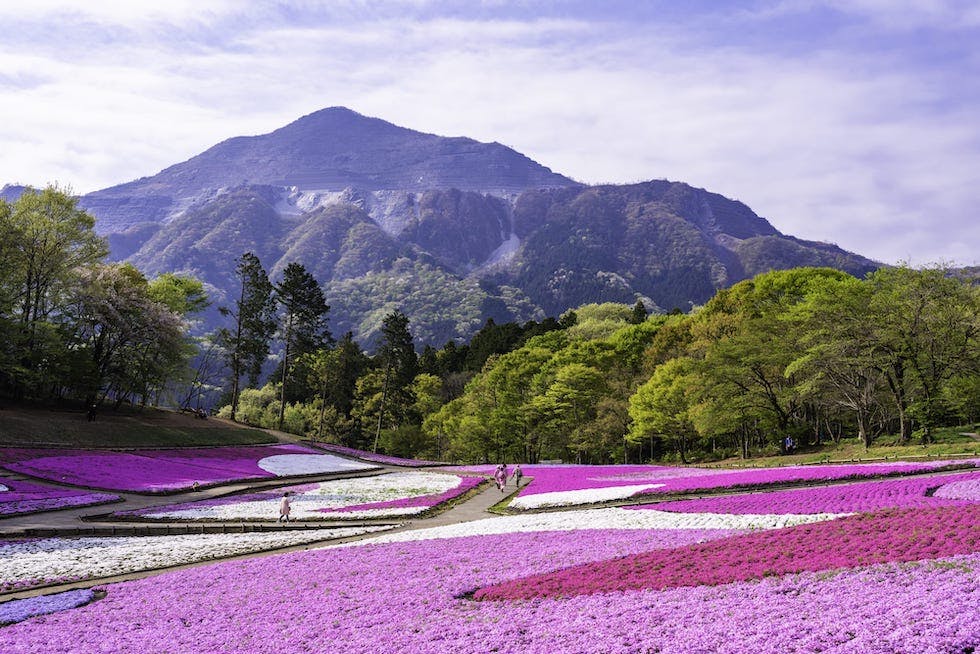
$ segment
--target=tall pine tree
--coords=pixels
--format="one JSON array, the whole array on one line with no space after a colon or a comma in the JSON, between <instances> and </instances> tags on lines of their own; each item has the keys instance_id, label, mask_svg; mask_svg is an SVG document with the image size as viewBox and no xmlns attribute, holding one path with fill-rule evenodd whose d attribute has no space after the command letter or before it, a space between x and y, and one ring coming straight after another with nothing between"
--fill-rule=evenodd
<instances>
[{"instance_id":1,"label":"tall pine tree","mask_svg":"<svg viewBox=\"0 0 980 654\"><path fill-rule=\"evenodd\" d=\"M330 342L331 336L327 326L327 315L329 308L317 280L300 263L292 262L286 266L282 281L275 286L275 296L282 309L281 335L284 345L283 357L280 366L280 404L277 422L277 430L282 428L289 387L292 380L293 361L301 359L302 355L312 353ZM309 375L307 370L296 378L305 381Z\"/></svg>"},{"instance_id":2,"label":"tall pine tree","mask_svg":"<svg viewBox=\"0 0 980 654\"><path fill-rule=\"evenodd\" d=\"M275 314L276 307L272 285L258 257L250 251L241 256L236 267L236 272L241 284L240 296L234 308L220 307L221 315L233 317L234 329L220 329L217 338L226 352L226 359L232 375L231 419L235 420L239 399L241 377L247 374L249 386L256 386L261 372L261 368L269 352L269 344L276 327Z\"/></svg>"},{"instance_id":3,"label":"tall pine tree","mask_svg":"<svg viewBox=\"0 0 980 654\"><path fill-rule=\"evenodd\" d=\"M411 386L418 371L418 358L414 348L413 338L408 329L409 318L398 309L385 316L382 326L382 338L376 358L380 362L384 372L384 381L373 450L376 451L386 411L393 415L396 423L401 423L413 402Z\"/></svg>"}]
</instances>

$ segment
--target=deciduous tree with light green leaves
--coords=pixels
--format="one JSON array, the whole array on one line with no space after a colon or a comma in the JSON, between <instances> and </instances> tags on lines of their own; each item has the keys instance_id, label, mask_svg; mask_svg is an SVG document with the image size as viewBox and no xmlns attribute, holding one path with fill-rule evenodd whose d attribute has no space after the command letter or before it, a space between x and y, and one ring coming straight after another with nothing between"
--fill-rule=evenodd
<instances>
[{"instance_id":1,"label":"deciduous tree with light green leaves","mask_svg":"<svg viewBox=\"0 0 980 654\"><path fill-rule=\"evenodd\" d=\"M70 295L78 285L81 271L103 260L108 252L106 242L94 232L95 219L77 206L77 201L67 189L50 186L43 190L27 189L13 205L0 203L0 303L5 340L0 373L15 395L35 394L55 382L66 353L58 326L64 319L62 315Z\"/></svg>"}]
</instances>

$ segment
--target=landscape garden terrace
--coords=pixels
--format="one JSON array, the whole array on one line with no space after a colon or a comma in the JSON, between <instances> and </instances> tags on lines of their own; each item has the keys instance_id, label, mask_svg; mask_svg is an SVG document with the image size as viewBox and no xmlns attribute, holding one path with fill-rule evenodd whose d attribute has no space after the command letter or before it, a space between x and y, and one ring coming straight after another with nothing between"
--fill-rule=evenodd
<instances>
[{"instance_id":1,"label":"landscape garden terrace","mask_svg":"<svg viewBox=\"0 0 980 654\"><path fill-rule=\"evenodd\" d=\"M22 590L26 588L101 578L147 570L157 569L256 552L319 542L390 529L384 526L357 527L242 534L193 534L133 537L129 536L13 539L0 541L0 591Z\"/></svg>"},{"instance_id":2,"label":"landscape garden terrace","mask_svg":"<svg viewBox=\"0 0 980 654\"><path fill-rule=\"evenodd\" d=\"M496 651L503 652L688 652L769 653L793 651L916 652L932 653L966 651L978 642L980 618L976 603L963 601L980 591L976 572L980 554L949 556L911 564L876 564L704 586L627 590L525 600L475 601L468 598L476 589L576 565L660 552L667 558L701 540L722 550L741 546L738 538L781 533L777 531L741 536L730 531L575 529L559 532L511 532L506 535L441 538L407 542L359 544L214 564L107 586L104 600L0 629L0 650L14 654L29 652L42 641L51 652L111 651L249 651L272 654L285 651L394 652Z\"/></svg>"},{"instance_id":3,"label":"landscape garden terrace","mask_svg":"<svg viewBox=\"0 0 980 654\"><path fill-rule=\"evenodd\" d=\"M779 513L797 514L866 512L890 508L923 508L937 506L964 506L980 500L980 470L962 473L857 482L838 485L780 490L763 493L747 493L645 504L631 508L679 512L738 514Z\"/></svg>"},{"instance_id":4,"label":"landscape garden terrace","mask_svg":"<svg viewBox=\"0 0 980 654\"><path fill-rule=\"evenodd\" d=\"M276 653L297 651L442 653L446 651L674 653L713 652L748 654L799 651L950 654L980 648L980 610L972 599L980 594L980 470L940 472L953 462L916 464L791 467L781 475L769 470L727 471L658 466L553 466L555 475L522 465L531 483L521 489L530 498L539 480L546 494L571 492L576 502L596 503L612 489L664 484L652 490L707 486L707 492L739 493L696 500L665 500L652 505L519 513L429 527L401 529L314 549L217 562L94 587L100 592L0 603L0 620L17 623L0 628L0 652L34 652L42 642L46 652L139 651ZM5 583L29 585L88 575L91 580L127 567L162 566L168 549L186 556L233 546L179 541L173 536L103 539L89 551L80 539L21 539L4 543ZM352 483L378 484L375 497L349 498L345 508L385 510L416 501L429 506L438 496L483 479L457 472L415 471L293 485L297 489ZM452 479L455 488L433 494L423 481L430 476ZM781 488L782 484L841 482L812 488ZM259 534L230 534L241 548ZM796 469L826 471L800 480ZM77 571L57 567L61 561L77 560ZM503 496L491 485L484 498L494 501ZM156 551L138 549L157 538Z\"/></svg>"},{"instance_id":5,"label":"landscape garden terrace","mask_svg":"<svg viewBox=\"0 0 980 654\"><path fill-rule=\"evenodd\" d=\"M886 563L906 563L980 552L980 504L964 506L895 510L840 518L836 520L738 536L713 543L704 543L668 553L650 552L513 580L475 593L477 599L526 599L536 597L567 597L575 595L646 589L661 590L683 586L717 585L806 572L843 569Z\"/></svg>"}]
</instances>

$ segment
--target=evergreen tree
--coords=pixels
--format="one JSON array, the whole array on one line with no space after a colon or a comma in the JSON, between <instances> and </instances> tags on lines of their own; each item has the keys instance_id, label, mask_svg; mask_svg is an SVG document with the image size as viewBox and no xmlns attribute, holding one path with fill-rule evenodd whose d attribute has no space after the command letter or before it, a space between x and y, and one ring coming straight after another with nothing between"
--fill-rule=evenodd
<instances>
[{"instance_id":1,"label":"evergreen tree","mask_svg":"<svg viewBox=\"0 0 980 654\"><path fill-rule=\"evenodd\" d=\"M313 275L308 272L302 264L292 262L286 266L282 282L275 286L276 299L283 309L281 332L284 345L283 359L280 365L281 372L280 406L276 429L281 429L287 400L287 390L291 381L291 369L294 357L298 360L305 354L309 354L324 346L331 338L327 325L327 315L329 308L326 303L323 292ZM304 379L309 375L301 375L300 379Z\"/></svg>"},{"instance_id":2,"label":"evergreen tree","mask_svg":"<svg viewBox=\"0 0 980 654\"><path fill-rule=\"evenodd\" d=\"M220 329L218 339L226 352L226 359L232 375L231 419L235 420L238 407L241 376L248 375L248 385L253 387L257 385L262 366L269 352L269 344L275 329L275 300L273 296L273 287L258 257L249 251L240 257L236 270L241 286L240 296L234 308L220 307L221 315L233 317L234 329Z\"/></svg>"},{"instance_id":3,"label":"evergreen tree","mask_svg":"<svg viewBox=\"0 0 980 654\"><path fill-rule=\"evenodd\" d=\"M413 402L411 386L418 371L418 360L414 348L413 339L408 329L409 318L398 309L385 316L382 326L382 339L376 358L380 363L384 372L381 399L378 412L374 446L375 452L387 412L391 413L396 425L404 419Z\"/></svg>"},{"instance_id":4,"label":"evergreen tree","mask_svg":"<svg viewBox=\"0 0 980 654\"><path fill-rule=\"evenodd\" d=\"M637 300L636 304L632 308L630 320L631 324L640 324L644 322L648 316L648 312L646 307L642 300Z\"/></svg>"}]
</instances>

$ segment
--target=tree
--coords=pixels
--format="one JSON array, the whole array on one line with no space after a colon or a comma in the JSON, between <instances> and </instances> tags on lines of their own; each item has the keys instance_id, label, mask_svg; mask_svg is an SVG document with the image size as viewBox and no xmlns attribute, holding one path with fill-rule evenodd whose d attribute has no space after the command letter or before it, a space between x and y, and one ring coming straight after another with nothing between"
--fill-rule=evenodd
<instances>
[{"instance_id":1,"label":"tree","mask_svg":"<svg viewBox=\"0 0 980 654\"><path fill-rule=\"evenodd\" d=\"M233 309L220 307L221 315L233 317L234 329L220 329L218 340L225 351L232 378L231 419L236 419L242 376L247 375L249 386L256 386L269 350L269 344L275 329L275 300L273 296L273 287L257 256L249 252L241 256L236 267L236 273L241 285L240 295Z\"/></svg>"},{"instance_id":2,"label":"tree","mask_svg":"<svg viewBox=\"0 0 980 654\"><path fill-rule=\"evenodd\" d=\"M4 265L0 284L0 311L6 312L7 350L5 375L18 392L39 389L49 378L47 372L65 354L56 329L69 294L77 284L80 272L104 259L108 251L105 241L94 233L95 218L77 207L77 201L69 192L50 185L42 191L27 189L12 206L4 204L0 209L0 264Z\"/></svg>"},{"instance_id":3,"label":"tree","mask_svg":"<svg viewBox=\"0 0 980 654\"><path fill-rule=\"evenodd\" d=\"M938 422L944 410L943 386L952 378L971 366L980 347L980 304L977 291L942 267L920 270L900 266L880 269L867 278L872 290L872 314L875 319L874 330L880 347L890 358L889 382L900 416L900 432L903 443L910 437L906 407L913 413L923 427L922 442L929 442L931 428Z\"/></svg>"},{"instance_id":4,"label":"tree","mask_svg":"<svg viewBox=\"0 0 980 654\"><path fill-rule=\"evenodd\" d=\"M576 362L563 365L554 372L553 379L543 394L535 398L534 406L544 414L550 415L555 424L553 431L564 435L568 442L561 447L568 447L575 452L576 460L581 462L582 454L590 449L592 444L584 427L596 416L596 406L606 388L606 383L600 371L591 366Z\"/></svg>"},{"instance_id":5,"label":"tree","mask_svg":"<svg viewBox=\"0 0 980 654\"><path fill-rule=\"evenodd\" d=\"M202 282L194 277L169 273L165 273L149 282L148 292L151 299L164 305L177 314L185 317L202 311L210 305Z\"/></svg>"},{"instance_id":6,"label":"tree","mask_svg":"<svg viewBox=\"0 0 980 654\"><path fill-rule=\"evenodd\" d=\"M694 362L687 358L675 358L658 367L651 378L639 387L629 401L629 413L632 420L630 439L635 442L657 435L673 440L677 446L682 462L686 463L690 440L697 434L692 418L691 410L696 401L697 378L694 372Z\"/></svg>"},{"instance_id":7,"label":"tree","mask_svg":"<svg viewBox=\"0 0 980 654\"><path fill-rule=\"evenodd\" d=\"M868 284L853 278L829 279L818 285L805 301L794 307L791 318L802 348L797 359L787 367L786 374L798 378L797 389L806 397L817 403L845 409L853 414L858 430L858 436L866 448L871 446L875 435L872 430L872 418L880 405L879 396L886 388L889 363L875 336L875 316L871 315L872 289Z\"/></svg>"},{"instance_id":8,"label":"tree","mask_svg":"<svg viewBox=\"0 0 980 654\"><path fill-rule=\"evenodd\" d=\"M414 402L411 392L411 385L418 371L418 361L411 334L408 329L409 318L398 309L385 316L382 326L381 341L376 358L380 362L383 373L383 383L378 411L374 445L376 451L386 411L394 415L396 425L404 419L408 410Z\"/></svg>"},{"instance_id":9,"label":"tree","mask_svg":"<svg viewBox=\"0 0 980 654\"><path fill-rule=\"evenodd\" d=\"M119 402L129 396L142 396L144 403L152 391L161 388L174 371L185 364L189 353L186 347L184 324L179 315L151 297L148 283L141 273L129 264L97 265L86 270L72 298L71 316L74 329L69 338L70 350L84 354L86 375L80 380L89 406L99 403L112 393Z\"/></svg>"},{"instance_id":10,"label":"tree","mask_svg":"<svg viewBox=\"0 0 980 654\"><path fill-rule=\"evenodd\" d=\"M283 312L281 330L284 347L281 371L280 409L276 429L281 429L287 398L287 389L291 380L290 376L292 361L291 356L298 357L313 352L327 343L331 339L327 324L328 308L322 290L316 280L301 264L294 262L286 265L282 282L275 286L275 296L278 303L282 305Z\"/></svg>"},{"instance_id":11,"label":"tree","mask_svg":"<svg viewBox=\"0 0 980 654\"><path fill-rule=\"evenodd\" d=\"M630 322L634 324L640 324L644 322L648 316L648 312L646 307L642 300L637 300L631 311Z\"/></svg>"},{"instance_id":12,"label":"tree","mask_svg":"<svg viewBox=\"0 0 980 654\"><path fill-rule=\"evenodd\" d=\"M797 342L787 317L791 308L804 301L810 292L826 279L844 279L847 275L833 269L800 268L766 273L719 292L695 317L691 324L692 341L688 349L696 362L696 369L706 401L735 408L747 421L772 428L766 430L770 438L775 437L781 446L785 435L802 426L803 403L794 378L786 375L787 367L798 358Z\"/></svg>"},{"instance_id":13,"label":"tree","mask_svg":"<svg viewBox=\"0 0 980 654\"><path fill-rule=\"evenodd\" d=\"M316 437L322 440L328 431L333 435L347 437L338 439L342 444L351 445L350 439L354 426L352 416L358 380L368 364L368 359L354 340L352 332L347 332L334 348L321 348L314 353L306 356L307 362L305 368L309 373L308 382L311 387L318 389L320 403Z\"/></svg>"}]
</instances>

